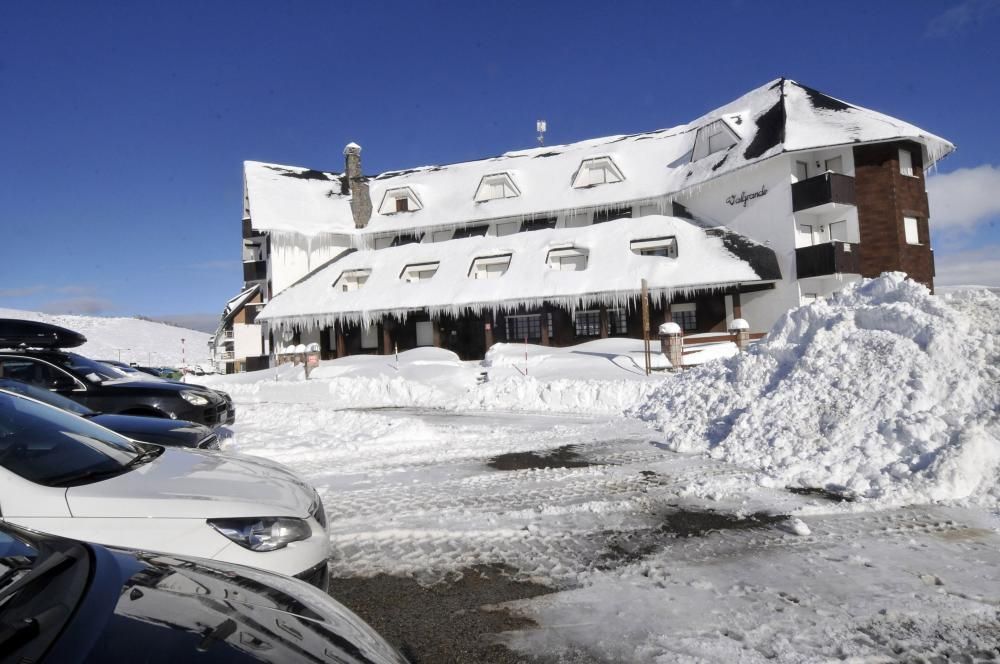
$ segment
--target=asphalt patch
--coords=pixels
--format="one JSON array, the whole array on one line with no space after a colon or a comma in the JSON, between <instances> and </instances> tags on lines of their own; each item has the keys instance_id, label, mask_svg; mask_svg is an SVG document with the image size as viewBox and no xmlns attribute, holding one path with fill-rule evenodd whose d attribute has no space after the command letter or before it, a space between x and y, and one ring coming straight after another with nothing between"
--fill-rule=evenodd
<instances>
[{"instance_id":1,"label":"asphalt patch","mask_svg":"<svg viewBox=\"0 0 1000 664\"><path fill-rule=\"evenodd\" d=\"M597 569L612 569L636 562L665 549L673 538L703 537L712 533L737 530L764 529L788 519L788 515L775 515L759 512L742 517L708 510L675 509L661 514L661 524L654 527L625 532L615 531L604 533L604 548L597 560Z\"/></svg>"},{"instance_id":2,"label":"asphalt patch","mask_svg":"<svg viewBox=\"0 0 1000 664\"><path fill-rule=\"evenodd\" d=\"M814 487L787 487L788 491L793 494L814 497L824 500L837 503L854 501L854 497L850 495L822 488Z\"/></svg>"},{"instance_id":3,"label":"asphalt patch","mask_svg":"<svg viewBox=\"0 0 1000 664\"><path fill-rule=\"evenodd\" d=\"M585 460L576 450L576 446L568 445L551 450L510 453L501 455L491 458L487 464L491 468L502 471L510 471L534 469L587 467L597 465Z\"/></svg>"},{"instance_id":4,"label":"asphalt patch","mask_svg":"<svg viewBox=\"0 0 1000 664\"><path fill-rule=\"evenodd\" d=\"M383 575L367 578L335 578L330 580L330 594L360 616L407 657L411 664L506 664L523 663L554 664L559 660L540 656L536 657L512 651L496 641L494 636L505 631L528 629L537 626L533 622L492 606L505 602L529 598L554 592L553 588L514 579L514 570L503 565L484 565L466 569L446 580L427 587L411 578Z\"/></svg>"}]
</instances>

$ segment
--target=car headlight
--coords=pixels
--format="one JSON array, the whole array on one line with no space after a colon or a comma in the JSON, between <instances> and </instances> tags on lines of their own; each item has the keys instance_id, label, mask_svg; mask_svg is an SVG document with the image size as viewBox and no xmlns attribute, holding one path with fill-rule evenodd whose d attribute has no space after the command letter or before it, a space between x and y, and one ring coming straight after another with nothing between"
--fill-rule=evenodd
<instances>
[{"instance_id":1,"label":"car headlight","mask_svg":"<svg viewBox=\"0 0 1000 664\"><path fill-rule=\"evenodd\" d=\"M180 396L185 400L195 406L204 406L210 402L205 396L193 391L181 391Z\"/></svg>"},{"instance_id":2,"label":"car headlight","mask_svg":"<svg viewBox=\"0 0 1000 664\"><path fill-rule=\"evenodd\" d=\"M206 522L220 533L232 541L250 550L261 552L277 550L286 546L290 543L306 539L313 535L309 526L303 519L284 517L266 517L261 518L211 519Z\"/></svg>"}]
</instances>

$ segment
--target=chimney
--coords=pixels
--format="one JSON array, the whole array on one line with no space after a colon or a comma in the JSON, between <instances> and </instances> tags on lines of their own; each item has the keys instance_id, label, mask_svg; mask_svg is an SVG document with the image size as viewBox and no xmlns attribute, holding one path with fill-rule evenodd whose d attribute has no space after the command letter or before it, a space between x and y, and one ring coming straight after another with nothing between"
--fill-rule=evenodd
<instances>
[{"instance_id":1,"label":"chimney","mask_svg":"<svg viewBox=\"0 0 1000 664\"><path fill-rule=\"evenodd\" d=\"M368 184L361 171L361 147L355 143L351 142L344 147L345 163L345 171L342 183L342 194L351 193L351 209L356 228L360 229L366 226L372 214L372 203L370 197Z\"/></svg>"}]
</instances>

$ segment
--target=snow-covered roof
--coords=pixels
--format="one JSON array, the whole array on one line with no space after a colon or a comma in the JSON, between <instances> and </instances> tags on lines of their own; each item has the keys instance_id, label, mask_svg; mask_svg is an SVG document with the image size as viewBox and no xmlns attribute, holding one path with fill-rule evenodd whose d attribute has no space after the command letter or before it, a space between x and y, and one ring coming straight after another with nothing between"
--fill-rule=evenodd
<instances>
[{"instance_id":1,"label":"snow-covered roof","mask_svg":"<svg viewBox=\"0 0 1000 664\"><path fill-rule=\"evenodd\" d=\"M350 195L341 194L341 174L316 171L311 169L250 161L243 164L252 229L282 233L296 233L306 236L314 236L324 233L353 233L355 229L350 207Z\"/></svg>"},{"instance_id":2,"label":"snow-covered roof","mask_svg":"<svg viewBox=\"0 0 1000 664\"><path fill-rule=\"evenodd\" d=\"M478 237L354 252L318 271L309 278L277 294L257 317L278 326L325 327L336 321L369 323L385 316L404 317L408 311L427 309L432 314L458 314L464 311L509 310L552 303L571 310L601 304L620 307L637 295L645 278L654 297L780 278L775 269L755 267L753 252L771 255L771 264L776 265L772 250L740 237L743 242L732 242L732 234L704 228L682 218L654 215L633 219L623 219L581 228L539 230L498 237ZM586 268L579 271L558 271L546 264L549 251L572 246L588 253ZM630 247L633 240L674 237L678 251L676 258L638 255ZM469 275L476 259L510 255L508 271L497 279L476 279ZM342 291L333 287L343 272L370 270L367 280L356 290ZM402 278L408 266L438 263L437 272L428 280L410 283Z\"/></svg>"},{"instance_id":3,"label":"snow-covered roof","mask_svg":"<svg viewBox=\"0 0 1000 664\"><path fill-rule=\"evenodd\" d=\"M236 296L230 299L225 305L216 334L223 328L228 321L240 311L251 298L259 292L260 288L259 284L256 284L241 292Z\"/></svg>"},{"instance_id":4,"label":"snow-covered roof","mask_svg":"<svg viewBox=\"0 0 1000 664\"><path fill-rule=\"evenodd\" d=\"M569 144L514 151L490 159L383 173L369 179L371 201L377 206L387 191L408 186L421 201L421 209L381 214L376 208L366 229L356 232L347 196L340 195L340 174L249 161L245 166L253 228L315 235L319 233L384 233L509 217L524 218L564 210L608 207L619 203L667 196L783 152L911 138L924 145L931 164L955 149L951 143L901 120L830 97L790 80L779 78L687 124L640 134L611 136ZM691 162L698 130L721 120L739 140L728 148ZM609 157L624 179L584 188L571 186L584 160ZM521 195L476 203L476 191L484 175L508 173Z\"/></svg>"}]
</instances>

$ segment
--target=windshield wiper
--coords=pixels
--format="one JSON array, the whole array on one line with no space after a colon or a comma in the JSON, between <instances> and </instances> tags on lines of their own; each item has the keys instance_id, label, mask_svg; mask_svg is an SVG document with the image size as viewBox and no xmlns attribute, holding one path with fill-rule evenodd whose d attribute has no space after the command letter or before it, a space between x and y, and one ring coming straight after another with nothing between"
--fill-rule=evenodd
<instances>
[{"instance_id":1,"label":"windshield wiper","mask_svg":"<svg viewBox=\"0 0 1000 664\"><path fill-rule=\"evenodd\" d=\"M8 597L41 579L61 571L78 560L78 556L74 554L68 554L61 552L55 552L37 565L29 572L0 591L0 603Z\"/></svg>"}]
</instances>

